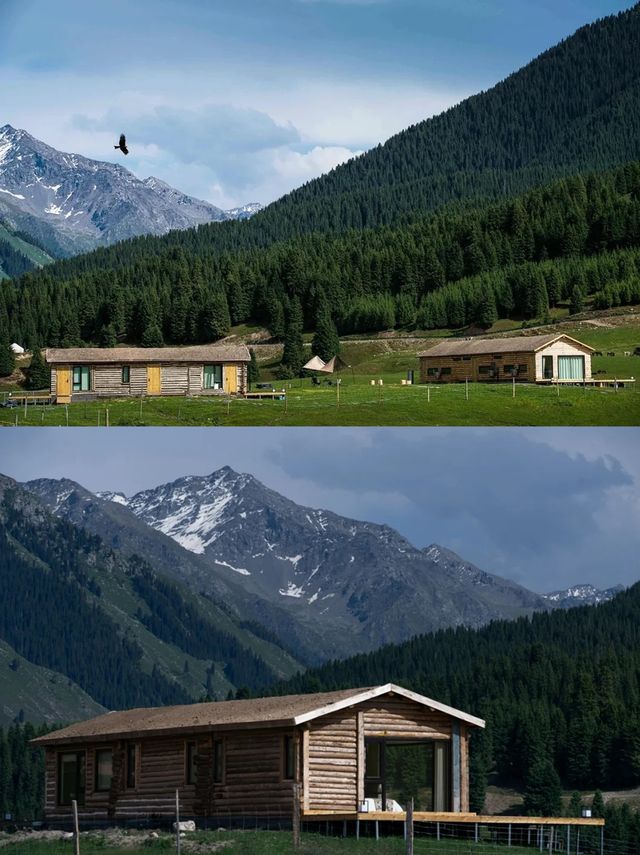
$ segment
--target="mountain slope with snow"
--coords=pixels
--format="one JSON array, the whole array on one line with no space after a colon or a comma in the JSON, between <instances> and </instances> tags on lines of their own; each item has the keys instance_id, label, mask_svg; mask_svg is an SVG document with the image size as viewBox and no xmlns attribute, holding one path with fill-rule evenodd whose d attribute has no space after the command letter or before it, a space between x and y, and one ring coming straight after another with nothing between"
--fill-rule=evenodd
<instances>
[{"instance_id":1,"label":"mountain slope with snow","mask_svg":"<svg viewBox=\"0 0 640 855\"><path fill-rule=\"evenodd\" d=\"M57 151L24 131L6 125L0 128L0 219L11 228L33 237L36 243L56 257L74 254L135 236L147 234L159 235L175 229L184 229L204 223L247 217L261 207L255 203L228 213L209 203L186 195L156 178L139 179L121 165L93 160L79 155Z\"/></svg>"}]
</instances>

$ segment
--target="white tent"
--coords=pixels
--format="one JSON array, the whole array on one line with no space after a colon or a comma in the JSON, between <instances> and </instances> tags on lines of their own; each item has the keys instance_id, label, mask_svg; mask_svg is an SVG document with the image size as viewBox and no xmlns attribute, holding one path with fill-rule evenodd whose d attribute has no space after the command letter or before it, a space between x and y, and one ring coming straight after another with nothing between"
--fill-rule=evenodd
<instances>
[{"instance_id":1,"label":"white tent","mask_svg":"<svg viewBox=\"0 0 640 855\"><path fill-rule=\"evenodd\" d=\"M324 373L331 374L347 366L337 355L333 357L326 363L317 355L311 358L303 367L305 370L316 371Z\"/></svg>"},{"instance_id":2,"label":"white tent","mask_svg":"<svg viewBox=\"0 0 640 855\"><path fill-rule=\"evenodd\" d=\"M11 351L15 354L17 355L21 355L25 353L25 349L21 346L15 342L10 345L10 347Z\"/></svg>"}]
</instances>

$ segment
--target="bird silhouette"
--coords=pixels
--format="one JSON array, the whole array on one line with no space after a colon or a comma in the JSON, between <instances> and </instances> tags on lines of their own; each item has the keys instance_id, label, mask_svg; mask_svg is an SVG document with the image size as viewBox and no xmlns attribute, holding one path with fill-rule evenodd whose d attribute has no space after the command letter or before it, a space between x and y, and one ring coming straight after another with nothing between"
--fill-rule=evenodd
<instances>
[{"instance_id":1,"label":"bird silhouette","mask_svg":"<svg viewBox=\"0 0 640 855\"><path fill-rule=\"evenodd\" d=\"M128 147L127 149L125 134L121 134L119 140L119 144L114 146L115 149L120 149L126 156L128 153Z\"/></svg>"}]
</instances>

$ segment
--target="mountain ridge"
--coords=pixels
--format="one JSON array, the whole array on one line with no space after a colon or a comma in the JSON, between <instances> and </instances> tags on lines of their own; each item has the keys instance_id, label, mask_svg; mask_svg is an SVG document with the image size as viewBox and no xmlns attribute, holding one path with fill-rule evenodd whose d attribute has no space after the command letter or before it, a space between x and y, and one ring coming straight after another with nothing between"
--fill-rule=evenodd
<instances>
[{"instance_id":1,"label":"mountain ridge","mask_svg":"<svg viewBox=\"0 0 640 855\"><path fill-rule=\"evenodd\" d=\"M227 212L205 201L189 196L154 176L140 180L122 165L106 161L98 161L73 153L61 152L25 131L6 124L0 128L0 217L11 226L45 243L53 255L68 255L86 251L140 235L160 234L208 223L248 217L261 208L256 202Z\"/></svg>"}]
</instances>

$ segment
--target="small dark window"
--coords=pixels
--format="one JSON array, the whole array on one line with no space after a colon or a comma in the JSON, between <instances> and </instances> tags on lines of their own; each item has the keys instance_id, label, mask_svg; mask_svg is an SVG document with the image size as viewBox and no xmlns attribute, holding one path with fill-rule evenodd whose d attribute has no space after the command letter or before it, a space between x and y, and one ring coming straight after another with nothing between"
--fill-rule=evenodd
<instances>
[{"instance_id":1,"label":"small dark window","mask_svg":"<svg viewBox=\"0 0 640 855\"><path fill-rule=\"evenodd\" d=\"M493 374L494 370L493 366L489 365L479 365L478 370L479 374Z\"/></svg>"},{"instance_id":2,"label":"small dark window","mask_svg":"<svg viewBox=\"0 0 640 855\"><path fill-rule=\"evenodd\" d=\"M457 362L461 361L461 357L455 357L454 355L453 360L453 361Z\"/></svg>"},{"instance_id":3,"label":"small dark window","mask_svg":"<svg viewBox=\"0 0 640 855\"><path fill-rule=\"evenodd\" d=\"M222 740L214 740L213 749L213 777L214 783L222 783L224 779L224 745Z\"/></svg>"},{"instance_id":4,"label":"small dark window","mask_svg":"<svg viewBox=\"0 0 640 855\"><path fill-rule=\"evenodd\" d=\"M492 358L495 359L500 359L502 358L502 354L493 354Z\"/></svg>"},{"instance_id":5,"label":"small dark window","mask_svg":"<svg viewBox=\"0 0 640 855\"><path fill-rule=\"evenodd\" d=\"M122 366L122 375L121 380L122 384L130 384L130 366Z\"/></svg>"},{"instance_id":6,"label":"small dark window","mask_svg":"<svg viewBox=\"0 0 640 855\"><path fill-rule=\"evenodd\" d=\"M528 365L526 364L520 364L518 367L519 372L526 373L528 370Z\"/></svg>"},{"instance_id":7,"label":"small dark window","mask_svg":"<svg viewBox=\"0 0 640 855\"><path fill-rule=\"evenodd\" d=\"M462 357L463 361L469 361L471 360L471 356L464 356Z\"/></svg>"},{"instance_id":8,"label":"small dark window","mask_svg":"<svg viewBox=\"0 0 640 855\"><path fill-rule=\"evenodd\" d=\"M95 751L95 792L106 792L110 790L112 779L113 760L111 749L100 749Z\"/></svg>"},{"instance_id":9,"label":"small dark window","mask_svg":"<svg viewBox=\"0 0 640 855\"><path fill-rule=\"evenodd\" d=\"M80 805L84 805L85 799L85 752L70 752L58 754L58 804L63 805L70 805L73 799Z\"/></svg>"},{"instance_id":10,"label":"small dark window","mask_svg":"<svg viewBox=\"0 0 640 855\"><path fill-rule=\"evenodd\" d=\"M428 376L434 376L438 374L439 369L435 367L429 367L427 371Z\"/></svg>"},{"instance_id":11,"label":"small dark window","mask_svg":"<svg viewBox=\"0 0 640 855\"><path fill-rule=\"evenodd\" d=\"M134 789L136 786L136 772L137 744L130 742L127 744L126 765L126 782L127 788Z\"/></svg>"},{"instance_id":12,"label":"small dark window","mask_svg":"<svg viewBox=\"0 0 640 855\"><path fill-rule=\"evenodd\" d=\"M295 777L295 744L292 736L285 736L283 742L283 748L284 752L283 761L284 778L288 780L293 780Z\"/></svg>"},{"instance_id":13,"label":"small dark window","mask_svg":"<svg viewBox=\"0 0 640 855\"><path fill-rule=\"evenodd\" d=\"M186 784L195 784L196 780L197 770L196 766L197 746L197 742L187 742L186 747Z\"/></svg>"},{"instance_id":14,"label":"small dark window","mask_svg":"<svg viewBox=\"0 0 640 855\"><path fill-rule=\"evenodd\" d=\"M451 367L443 367L440 371L441 375L449 375L453 372L452 371Z\"/></svg>"}]
</instances>

